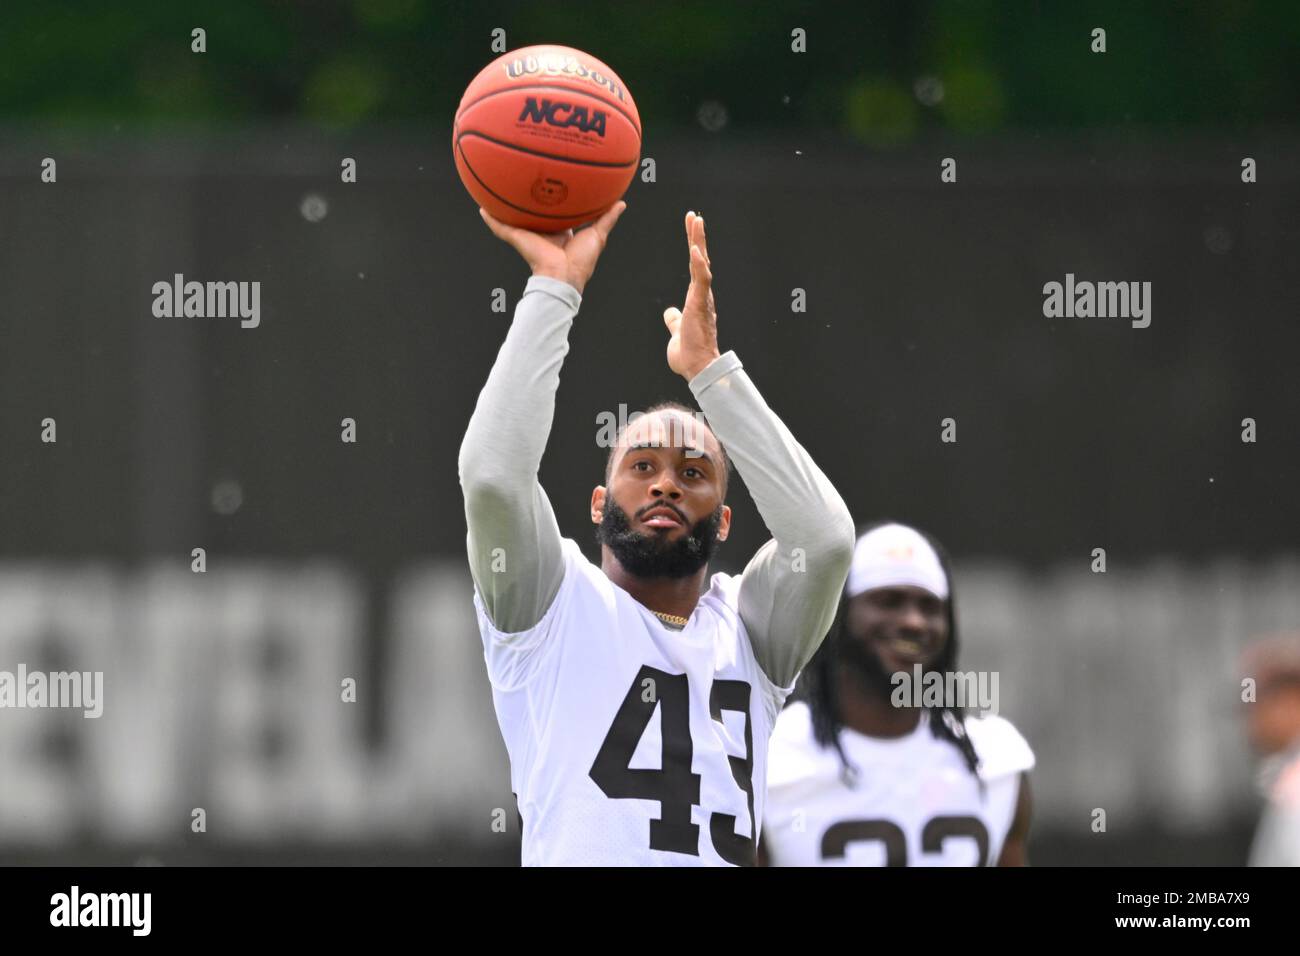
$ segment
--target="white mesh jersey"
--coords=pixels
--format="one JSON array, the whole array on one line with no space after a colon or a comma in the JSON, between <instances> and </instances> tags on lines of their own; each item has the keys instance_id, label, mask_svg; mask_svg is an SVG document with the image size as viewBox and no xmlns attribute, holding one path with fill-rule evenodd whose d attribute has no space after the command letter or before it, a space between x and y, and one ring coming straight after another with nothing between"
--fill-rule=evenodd
<instances>
[{"instance_id":1,"label":"white mesh jersey","mask_svg":"<svg viewBox=\"0 0 1300 956\"><path fill-rule=\"evenodd\" d=\"M896 739L871 738L846 728L840 732L845 755L860 773L853 788L843 780L841 761L834 748L822 748L813 737L809 705L797 701L780 714L772 739L763 839L770 864L780 866L951 866L996 865L1013 819L1018 798L1020 773L1032 769L1036 760L1027 742L1010 722L997 716L966 717L967 732L981 761L984 794L959 750L952 743L934 737L927 718L912 733Z\"/></svg>"},{"instance_id":2,"label":"white mesh jersey","mask_svg":"<svg viewBox=\"0 0 1300 956\"><path fill-rule=\"evenodd\" d=\"M495 629L476 590L474 600L498 719L510 758L511 779L523 824L523 865L752 865L763 809L768 745L778 713L792 688L777 687L759 668L736 606L741 577L716 572L683 631L670 629L584 557L574 540L563 539L564 575L558 594L537 626L508 635Z\"/></svg>"}]
</instances>

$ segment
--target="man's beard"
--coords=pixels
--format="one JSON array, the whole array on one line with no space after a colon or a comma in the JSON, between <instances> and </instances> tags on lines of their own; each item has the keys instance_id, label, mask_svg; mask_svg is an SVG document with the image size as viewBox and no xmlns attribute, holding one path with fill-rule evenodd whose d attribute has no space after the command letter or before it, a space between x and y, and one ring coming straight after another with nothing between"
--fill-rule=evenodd
<instances>
[{"instance_id":1,"label":"man's beard","mask_svg":"<svg viewBox=\"0 0 1300 956\"><path fill-rule=\"evenodd\" d=\"M840 662L851 674L858 687L869 696L888 699L894 689L893 676L875 650L864 641L855 638L845 631L838 636L837 652Z\"/></svg>"},{"instance_id":2,"label":"man's beard","mask_svg":"<svg viewBox=\"0 0 1300 956\"><path fill-rule=\"evenodd\" d=\"M719 544L717 536L722 516L721 505L710 515L700 520L683 535L674 540L654 534L633 531L627 514L607 495L602 519L596 530L597 543L608 546L625 570L636 577L677 579L690 577L707 564Z\"/></svg>"}]
</instances>

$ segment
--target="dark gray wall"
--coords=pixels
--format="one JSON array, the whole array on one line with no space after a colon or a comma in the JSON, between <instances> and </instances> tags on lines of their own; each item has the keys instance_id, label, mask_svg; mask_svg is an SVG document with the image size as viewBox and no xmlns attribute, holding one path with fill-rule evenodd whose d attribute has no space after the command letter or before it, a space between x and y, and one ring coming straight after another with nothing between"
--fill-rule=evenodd
<instances>
[{"instance_id":1,"label":"dark gray wall","mask_svg":"<svg viewBox=\"0 0 1300 956\"><path fill-rule=\"evenodd\" d=\"M708 213L723 348L735 348L768 400L838 484L859 520L899 514L930 527L959 555L1005 555L1032 562L1108 546L1114 561L1161 552L1271 551L1289 546L1300 523L1295 432L1300 185L1282 143L1265 138L1148 145L1120 140L961 147L956 185L938 181L945 145L888 155L816 141L649 141L659 181L633 184L627 213L591 284L572 338L543 476L566 532L585 539L586 500L601 471L595 413L690 394L663 361L662 308L681 301L687 278L680 217L688 207ZM454 453L510 316L490 312L491 289L505 288L512 311L527 275L521 262L484 229L452 171L447 142L388 133L332 143L316 134L270 134L222 140L145 142L20 140L0 153L3 317L0 550L15 555L186 553L196 539L240 555L344 554L379 573L424 554L456 554L464 540ZM262 281L262 327L244 331L232 320L154 319L150 286L178 271L188 278ZM1070 272L1082 279L1152 281L1154 314L1148 330L1114 319L1045 319L1041 286ZM754 512L744 506L725 559L739 563L765 536ZM240 483L244 504L229 518L213 512L210 489L224 476ZM310 224L298 209L308 193L328 201L326 218ZM39 183L39 159L59 158L59 183ZM339 183L340 157L358 158L360 182ZM58 419L58 446L39 443L39 421ZM358 419L358 445L337 440L343 416ZM1260 183L1240 183L1239 160L1257 158ZM941 418L957 419L957 445L939 442ZM1259 443L1242 444L1240 420L1257 418ZM808 313L790 312L791 288L807 289Z\"/></svg>"}]
</instances>

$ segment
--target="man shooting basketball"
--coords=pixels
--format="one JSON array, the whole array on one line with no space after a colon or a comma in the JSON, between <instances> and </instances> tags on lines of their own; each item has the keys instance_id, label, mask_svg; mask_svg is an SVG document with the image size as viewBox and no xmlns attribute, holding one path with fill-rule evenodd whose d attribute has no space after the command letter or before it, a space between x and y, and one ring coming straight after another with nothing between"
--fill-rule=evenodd
<instances>
[{"instance_id":1,"label":"man shooting basketball","mask_svg":"<svg viewBox=\"0 0 1300 956\"><path fill-rule=\"evenodd\" d=\"M497 715L511 760L511 779L522 819L524 865L752 865L763 811L768 741L780 707L832 621L853 553L854 525L841 497L760 396L733 352L719 354L704 220L692 212L685 216L691 279L683 308L666 310L668 365L685 379L708 420L702 427L689 408L670 403L630 422L609 453L604 482L591 493L591 516L601 547L600 568L588 562L572 539L563 539L537 474L552 423L559 372L582 291L625 204L620 201L585 231L546 235L504 225L481 210L490 230L522 255L533 273L470 421L459 455L476 608ZM708 559L730 530L731 512L725 503L729 462L733 460L772 536L740 575L708 574Z\"/></svg>"}]
</instances>

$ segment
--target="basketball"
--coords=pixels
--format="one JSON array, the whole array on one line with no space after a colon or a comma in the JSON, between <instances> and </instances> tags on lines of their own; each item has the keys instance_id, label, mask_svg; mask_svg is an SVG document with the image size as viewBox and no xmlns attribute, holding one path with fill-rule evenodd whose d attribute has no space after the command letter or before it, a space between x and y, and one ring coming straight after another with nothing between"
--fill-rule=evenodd
<instances>
[{"instance_id":1,"label":"basketball","mask_svg":"<svg viewBox=\"0 0 1300 956\"><path fill-rule=\"evenodd\" d=\"M459 176L475 202L506 224L546 233L558 232L594 220L624 194L638 166L642 130L636 106L625 84L606 64L582 51L563 46L538 45L506 53L488 65L471 81L458 106L453 129L453 153Z\"/></svg>"}]
</instances>

